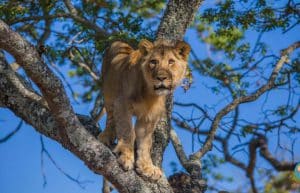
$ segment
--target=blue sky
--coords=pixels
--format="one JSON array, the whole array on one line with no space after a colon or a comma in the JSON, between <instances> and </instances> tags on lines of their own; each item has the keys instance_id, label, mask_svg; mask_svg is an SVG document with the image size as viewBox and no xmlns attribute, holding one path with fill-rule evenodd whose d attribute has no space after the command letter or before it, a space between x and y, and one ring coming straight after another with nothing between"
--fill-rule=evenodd
<instances>
[{"instance_id":1,"label":"blue sky","mask_svg":"<svg viewBox=\"0 0 300 193\"><path fill-rule=\"evenodd\" d=\"M8 141L0 145L0 193L53 193L57 192L66 193L99 193L101 188L102 178L91 171L75 156L53 140L44 137L45 144L47 149L60 167L66 172L72 176L81 180L88 180L93 182L87 183L85 189L83 189L66 177L51 163L49 159L45 156L44 170L47 180L47 185L43 188L43 180L41 168L41 153L40 134L36 132L31 126L24 123L20 131ZM206 84L212 86L215 82L194 72L194 83L191 88L186 94L180 87L176 92L175 97L175 101L190 102L194 102L202 106L209 106L214 104L223 97L214 95L210 92L207 92ZM278 55L279 50L300 39L299 26L282 36L281 31L274 31L263 36L263 40L271 47L274 53ZM216 169L230 176L234 176L236 180L235 183L228 183L218 184L225 189L230 190L248 183L244 173L231 165L226 164ZM0 138L13 130L18 124L20 120L10 111L6 109L0 108ZM259 120L261 115L257 113L265 96L263 96L256 102L241 106L241 115L251 121ZM199 57L204 57L207 55L205 46L200 43L194 30L188 30L184 39L190 43L197 53ZM167 176L173 172L169 162L178 163L175 153L171 145L169 145L164 156L163 168ZM192 134L177 128L176 129L187 153L192 153ZM270 97L266 105L275 105L283 103L287 97L287 93L276 91L272 97ZM93 104L77 105L73 103L75 111L82 114L89 114ZM246 38L254 42L258 34L254 32L250 32L246 34ZM270 138L270 145L273 147L271 152L275 152L276 133L273 138ZM173 111L179 111L183 114L188 115L191 113L191 109L183 111L177 107ZM243 153L237 153L236 156L241 159L247 159ZM221 101L217 107L219 109L225 105L228 101ZM300 162L300 152L298 151L295 157L295 161ZM264 167L269 167L263 159L258 162ZM75 80L69 80L75 88L82 89L75 85ZM296 115L297 124L300 122L300 114ZM300 140L297 140L295 147L300 147ZM199 148L200 144L196 142L195 149ZM64 67L62 72L67 73L67 68ZM294 103L300 101L296 97ZM105 120L101 120L102 128ZM181 169L180 164L177 164L179 169ZM215 182L209 181L210 185ZM284 141L289 139L282 139ZM237 142L233 140L233 143Z\"/></svg>"}]
</instances>

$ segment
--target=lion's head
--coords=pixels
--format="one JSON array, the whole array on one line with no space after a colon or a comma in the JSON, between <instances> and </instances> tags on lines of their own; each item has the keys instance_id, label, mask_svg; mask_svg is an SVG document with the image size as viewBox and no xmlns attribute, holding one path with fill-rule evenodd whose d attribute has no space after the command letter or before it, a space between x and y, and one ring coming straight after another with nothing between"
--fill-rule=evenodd
<instances>
[{"instance_id":1,"label":"lion's head","mask_svg":"<svg viewBox=\"0 0 300 193\"><path fill-rule=\"evenodd\" d=\"M180 84L185 75L187 64L188 57L190 50L190 46L186 43L182 41L178 41L175 43L170 43L163 40L159 40L153 43L152 43L147 40L142 40L139 44L139 50L141 54L142 61L141 65L144 78L145 78L148 89L157 95L166 95L170 93L174 88Z\"/></svg>"}]
</instances>

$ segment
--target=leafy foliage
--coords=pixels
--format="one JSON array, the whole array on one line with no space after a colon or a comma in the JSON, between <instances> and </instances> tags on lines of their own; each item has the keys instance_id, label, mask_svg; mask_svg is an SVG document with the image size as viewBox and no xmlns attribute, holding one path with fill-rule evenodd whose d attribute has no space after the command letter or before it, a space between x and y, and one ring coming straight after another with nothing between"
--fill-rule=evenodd
<instances>
[{"instance_id":1,"label":"leafy foliage","mask_svg":"<svg viewBox=\"0 0 300 193\"><path fill-rule=\"evenodd\" d=\"M287 193L296 192L300 190L299 180L296 179L293 173L294 172L283 172L285 173L281 173L277 176L272 177L272 179L266 184L264 189L264 193Z\"/></svg>"},{"instance_id":2,"label":"leafy foliage","mask_svg":"<svg viewBox=\"0 0 300 193\"><path fill-rule=\"evenodd\" d=\"M92 0L72 1L75 11L70 10L63 1L38 0L30 1L3 0L0 4L0 18L25 37L35 46L45 45L47 50L43 55L45 60L65 82L75 101L83 103L90 103L100 96L101 79L100 68L102 60L102 55L108 45L115 40L123 40L136 47L140 39L145 38L152 40L155 38L155 31L159 23L159 19L166 4L164 0L126 0L122 1L108 0ZM207 48L207 52L203 57L193 49L190 62L192 67L188 70L185 91L193 81L197 88L201 83L193 80L192 73L196 74L199 80L205 79L211 84L202 92L204 96L214 96L217 100L213 105L202 104L198 113L194 113L195 108L182 111L181 119L197 131L202 131L207 128L220 108L220 104L251 94L265 84L273 68L280 56L279 50L275 50L264 38L273 33L279 33L281 37L288 37L289 32L297 28L300 21L300 5L297 1L235 0L223 0L205 4L197 16L191 27L197 35L196 43ZM249 157L249 147L250 141L260 135L278 134L278 141L283 136L293 145L300 131L299 125L296 118L299 108L300 66L300 55L296 53L287 61L275 82L275 87L269 92L264 95L265 101L257 101L254 106L259 106L260 111L256 120L250 120L247 114L248 108L239 107L225 117L219 127L218 137L223 139L214 147L219 151L208 154L202 161L203 167L203 174L206 178L221 182L231 182L235 179L216 171L222 164L229 164L238 165L228 158L242 152ZM256 170L255 175L269 179L266 185L258 184L267 193L284 193L292 189L291 173L285 173L274 177ZM269 94L277 98L282 97L283 93L288 93L284 103L272 100L274 104L268 104ZM171 162L170 166L174 173L180 168L175 162ZM294 152L293 148L285 148L278 142L278 148ZM248 164L246 160L240 159L238 167ZM198 140L200 146L204 143L199 133ZM66 77L59 69L67 69ZM228 155L223 155L225 151L225 144ZM67 82L71 79L72 83Z\"/></svg>"}]
</instances>

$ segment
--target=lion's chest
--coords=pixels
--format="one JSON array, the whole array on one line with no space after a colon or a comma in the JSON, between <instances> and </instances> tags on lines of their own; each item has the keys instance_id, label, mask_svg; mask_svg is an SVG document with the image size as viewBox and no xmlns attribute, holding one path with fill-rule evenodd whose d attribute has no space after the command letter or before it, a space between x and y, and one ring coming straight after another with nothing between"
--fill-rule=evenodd
<instances>
[{"instance_id":1,"label":"lion's chest","mask_svg":"<svg viewBox=\"0 0 300 193\"><path fill-rule=\"evenodd\" d=\"M133 113L138 119L140 118L145 119L149 121L154 121L158 119L165 111L165 107L164 98L153 101L144 101L133 103Z\"/></svg>"}]
</instances>

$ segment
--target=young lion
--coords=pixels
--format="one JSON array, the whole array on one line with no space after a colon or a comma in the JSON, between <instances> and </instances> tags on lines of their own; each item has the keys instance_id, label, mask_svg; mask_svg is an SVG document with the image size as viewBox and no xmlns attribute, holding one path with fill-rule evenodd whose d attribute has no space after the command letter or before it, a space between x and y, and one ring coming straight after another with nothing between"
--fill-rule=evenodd
<instances>
[{"instance_id":1,"label":"young lion","mask_svg":"<svg viewBox=\"0 0 300 193\"><path fill-rule=\"evenodd\" d=\"M162 174L160 168L153 165L150 154L150 150L152 145L152 136L156 124L163 113L165 113L165 103L166 97L174 88L180 84L185 74L190 47L186 42L179 41L174 44L161 40L152 43L146 40L142 40L139 44L138 49L135 50L127 44L119 41L113 43L104 56L102 70L102 81L105 108L107 112L107 117L106 128L99 136L100 141L108 145L113 143L116 137L118 142L114 152L119 156L118 160L125 170L133 169L134 165L134 144L136 141L137 149L136 171L141 175L155 180L160 178ZM136 116L136 122L135 127L132 126L132 116Z\"/></svg>"}]
</instances>

